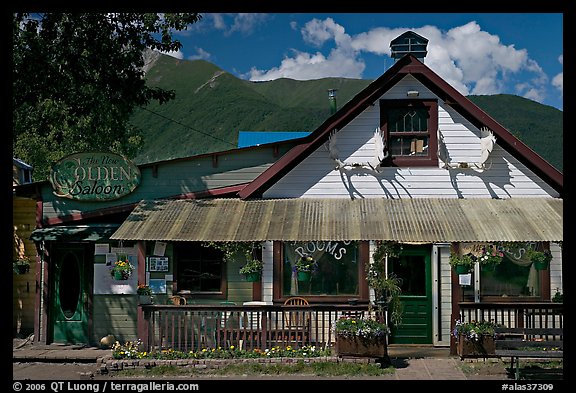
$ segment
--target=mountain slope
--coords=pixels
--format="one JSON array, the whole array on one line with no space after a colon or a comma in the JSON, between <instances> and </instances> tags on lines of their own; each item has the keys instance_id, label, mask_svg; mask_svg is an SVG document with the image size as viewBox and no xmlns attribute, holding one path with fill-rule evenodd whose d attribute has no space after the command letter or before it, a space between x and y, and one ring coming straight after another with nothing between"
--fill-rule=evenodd
<instances>
[{"instance_id":1,"label":"mountain slope","mask_svg":"<svg viewBox=\"0 0 576 393\"><path fill-rule=\"evenodd\" d=\"M312 131L331 115L327 89L337 89L337 107L342 106L373 81L368 80L337 78L325 78L316 80L298 81L284 78L266 82L252 82L239 79L208 62L201 60L192 61L180 60L162 54L156 59L147 72L147 79L150 85L176 91L176 99L162 105L152 104L136 111L131 120L133 125L143 130L146 145L134 160L138 164L236 148L239 131ZM558 169L562 171L562 138L563 132L562 111L513 95L469 96L468 98L526 143Z\"/></svg>"}]
</instances>

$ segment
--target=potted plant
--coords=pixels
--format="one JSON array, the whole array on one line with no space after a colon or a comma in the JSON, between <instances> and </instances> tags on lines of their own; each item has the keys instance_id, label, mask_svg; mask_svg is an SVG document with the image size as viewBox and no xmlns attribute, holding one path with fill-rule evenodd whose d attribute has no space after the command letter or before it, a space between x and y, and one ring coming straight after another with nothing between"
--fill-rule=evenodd
<instances>
[{"instance_id":1,"label":"potted plant","mask_svg":"<svg viewBox=\"0 0 576 393\"><path fill-rule=\"evenodd\" d=\"M257 259L249 259L245 265L240 268L239 273L245 275L246 280L250 282L255 282L260 281L263 268L263 262Z\"/></svg>"},{"instance_id":2,"label":"potted plant","mask_svg":"<svg viewBox=\"0 0 576 393\"><path fill-rule=\"evenodd\" d=\"M481 268L488 271L493 271L497 265L501 263L505 254L494 245L490 245L483 247L479 256L477 256L477 260L480 264Z\"/></svg>"},{"instance_id":3,"label":"potted plant","mask_svg":"<svg viewBox=\"0 0 576 393\"><path fill-rule=\"evenodd\" d=\"M352 356L364 356L382 358L387 358L387 336L390 330L386 324L371 318L356 318L348 316L343 316L336 320L334 324L334 330L336 337L336 348L339 356L347 355Z\"/></svg>"},{"instance_id":4,"label":"potted plant","mask_svg":"<svg viewBox=\"0 0 576 393\"><path fill-rule=\"evenodd\" d=\"M298 281L310 281L312 273L316 270L317 266L316 262L311 256L307 255L303 255L298 259L293 268L297 275Z\"/></svg>"},{"instance_id":5,"label":"potted plant","mask_svg":"<svg viewBox=\"0 0 576 393\"><path fill-rule=\"evenodd\" d=\"M451 253L449 262L451 266L455 268L457 274L465 274L469 272L472 268L475 262L475 257L470 253L461 256L454 253Z\"/></svg>"},{"instance_id":6,"label":"potted plant","mask_svg":"<svg viewBox=\"0 0 576 393\"><path fill-rule=\"evenodd\" d=\"M260 280L263 267L263 262L258 258L261 258L260 252L262 248L261 242L242 242L228 241L226 242L207 242L203 243L203 246L217 249L223 253L223 262L229 263L244 261L247 262L239 269L239 273L244 275L247 281L256 282Z\"/></svg>"},{"instance_id":7,"label":"potted plant","mask_svg":"<svg viewBox=\"0 0 576 393\"><path fill-rule=\"evenodd\" d=\"M530 249L531 250L526 251L526 257L533 263L536 270L545 270L547 269L552 258L551 252L549 250L539 251L534 250Z\"/></svg>"},{"instance_id":8,"label":"potted plant","mask_svg":"<svg viewBox=\"0 0 576 393\"><path fill-rule=\"evenodd\" d=\"M495 354L495 341L494 343L496 323L489 321L479 321L473 320L469 322L465 322L458 320L455 324L452 334L458 341L458 353L460 357L475 357L480 356L485 357Z\"/></svg>"},{"instance_id":9,"label":"potted plant","mask_svg":"<svg viewBox=\"0 0 576 393\"><path fill-rule=\"evenodd\" d=\"M373 255L373 262L366 266L366 275L368 284L374 290L375 298L375 304L380 312L388 311L390 325L399 326L402 322L403 305L400 299L402 280L393 273L387 274L386 263L388 257L398 257L403 249L399 243L391 241L383 241L378 244Z\"/></svg>"},{"instance_id":10,"label":"potted plant","mask_svg":"<svg viewBox=\"0 0 576 393\"><path fill-rule=\"evenodd\" d=\"M13 261L13 271L17 274L25 274L29 272L30 268L30 258L26 256L21 256Z\"/></svg>"},{"instance_id":11,"label":"potted plant","mask_svg":"<svg viewBox=\"0 0 576 393\"><path fill-rule=\"evenodd\" d=\"M110 271L112 277L117 280L128 280L130 277L135 267L129 262L127 258L123 259L121 258L113 264L114 265Z\"/></svg>"},{"instance_id":12,"label":"potted plant","mask_svg":"<svg viewBox=\"0 0 576 393\"><path fill-rule=\"evenodd\" d=\"M138 298L139 302L139 304L152 304L152 292L151 287L145 284L138 284L137 291Z\"/></svg>"}]
</instances>

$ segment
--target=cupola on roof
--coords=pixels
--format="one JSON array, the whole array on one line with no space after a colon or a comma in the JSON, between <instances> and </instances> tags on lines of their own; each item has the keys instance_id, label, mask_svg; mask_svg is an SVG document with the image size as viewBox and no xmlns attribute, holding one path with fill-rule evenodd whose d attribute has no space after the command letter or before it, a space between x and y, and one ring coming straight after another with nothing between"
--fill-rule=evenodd
<instances>
[{"instance_id":1,"label":"cupola on roof","mask_svg":"<svg viewBox=\"0 0 576 393\"><path fill-rule=\"evenodd\" d=\"M421 61L423 62L427 52L428 39L425 38L411 31L407 31L390 42L391 56L396 61L409 53L413 55Z\"/></svg>"}]
</instances>

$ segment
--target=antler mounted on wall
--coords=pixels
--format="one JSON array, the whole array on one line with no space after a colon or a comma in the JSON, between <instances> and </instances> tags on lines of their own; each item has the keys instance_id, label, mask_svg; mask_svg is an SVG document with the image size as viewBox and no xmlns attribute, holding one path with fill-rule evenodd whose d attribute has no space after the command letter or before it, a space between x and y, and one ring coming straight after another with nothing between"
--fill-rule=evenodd
<instances>
[{"instance_id":1,"label":"antler mounted on wall","mask_svg":"<svg viewBox=\"0 0 576 393\"><path fill-rule=\"evenodd\" d=\"M482 127L481 131L480 142L481 149L480 160L479 162L473 163L465 162L451 163L442 133L440 135L438 146L438 158L444 163L443 168L447 169L462 168L470 168L474 167L482 170L486 169L486 163L493 149L496 142L496 139L492 131L486 127Z\"/></svg>"},{"instance_id":2,"label":"antler mounted on wall","mask_svg":"<svg viewBox=\"0 0 576 393\"><path fill-rule=\"evenodd\" d=\"M335 169L337 170L344 169L348 170L356 168L367 168L375 171L379 171L380 165L388 156L388 153L384 151L386 146L383 134L378 126L374 132L374 154L373 159L369 162L362 162L360 163L356 162L350 163L341 161L339 158L339 151L336 145L337 139L337 131L336 129L331 132L327 145L330 158L334 160L336 164Z\"/></svg>"}]
</instances>

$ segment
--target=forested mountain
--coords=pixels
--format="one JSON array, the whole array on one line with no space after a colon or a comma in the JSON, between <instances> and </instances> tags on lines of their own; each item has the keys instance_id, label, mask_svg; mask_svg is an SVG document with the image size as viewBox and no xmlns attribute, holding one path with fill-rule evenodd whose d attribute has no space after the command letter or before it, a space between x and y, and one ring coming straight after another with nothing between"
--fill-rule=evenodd
<instances>
[{"instance_id":1,"label":"forested mountain","mask_svg":"<svg viewBox=\"0 0 576 393\"><path fill-rule=\"evenodd\" d=\"M328 89L337 89L337 106L341 107L359 92L370 84L372 80L333 78L303 81L280 79L264 82L252 82L240 79L203 60L190 61L177 59L161 54L154 61L147 71L148 82L152 85L176 91L176 99L162 105L154 104L136 111L131 122L144 131L145 143L144 148L134 161L139 164L236 148L239 131L312 131L331 115L328 94ZM562 171L563 112L555 108L513 95L468 96L468 98L557 168Z\"/></svg>"}]
</instances>

